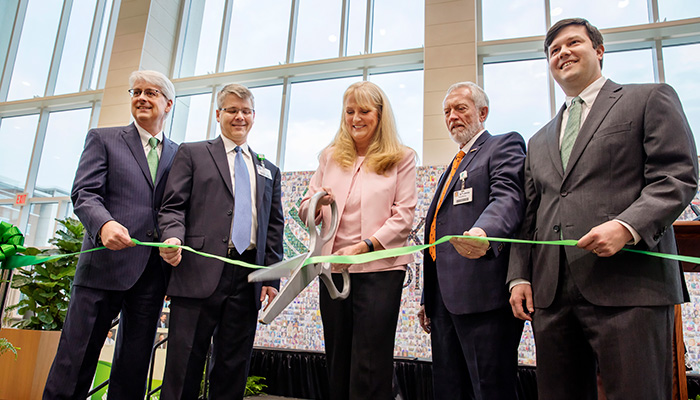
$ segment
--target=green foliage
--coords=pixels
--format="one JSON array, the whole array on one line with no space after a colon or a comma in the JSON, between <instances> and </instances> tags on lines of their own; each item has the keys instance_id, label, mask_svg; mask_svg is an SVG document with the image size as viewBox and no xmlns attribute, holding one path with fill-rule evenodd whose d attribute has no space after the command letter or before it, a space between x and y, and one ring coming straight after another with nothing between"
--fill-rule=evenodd
<instances>
[{"instance_id":1,"label":"green foliage","mask_svg":"<svg viewBox=\"0 0 700 400\"><path fill-rule=\"evenodd\" d=\"M19 289L23 295L19 303L7 308L16 310L24 318L13 326L23 329L38 330L61 330L64 323L69 302L71 289L78 259L78 255L66 257L21 269L17 269L13 275L11 288ZM74 253L80 251L84 234L83 226L77 219L68 218L56 221L64 228L57 230L55 237L48 241L58 249L49 249L44 251L31 247L24 252L25 255L31 255L44 254L49 255Z\"/></svg>"},{"instance_id":2,"label":"green foliage","mask_svg":"<svg viewBox=\"0 0 700 400\"><path fill-rule=\"evenodd\" d=\"M249 376L246 383L245 394L244 396L252 396L260 394L266 394L262 391L269 386L261 382L267 378L256 376Z\"/></svg>"},{"instance_id":3,"label":"green foliage","mask_svg":"<svg viewBox=\"0 0 700 400\"><path fill-rule=\"evenodd\" d=\"M10 342L5 338L0 338L0 356L2 356L5 352L10 351L14 353L15 359L16 361L17 357L17 350L21 349L13 346L11 342Z\"/></svg>"}]
</instances>

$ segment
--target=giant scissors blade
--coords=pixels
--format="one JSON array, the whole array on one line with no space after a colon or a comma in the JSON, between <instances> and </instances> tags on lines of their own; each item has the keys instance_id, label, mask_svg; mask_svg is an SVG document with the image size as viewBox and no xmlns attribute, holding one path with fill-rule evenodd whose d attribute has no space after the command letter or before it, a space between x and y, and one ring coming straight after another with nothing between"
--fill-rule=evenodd
<instances>
[{"instance_id":1,"label":"giant scissors blade","mask_svg":"<svg viewBox=\"0 0 700 400\"><path fill-rule=\"evenodd\" d=\"M330 296L334 299L343 299L348 296L350 289L350 277L348 271L343 269L343 277L344 283L342 292L338 291L332 281L330 263L317 263L302 265L307 258L321 254L323 245L333 237L338 226L337 206L335 202L331 203L331 219L328 231L322 237L320 229L316 225L314 220L316 207L319 199L327 194L325 191L319 191L311 198L309 204L309 212L307 218L307 224L309 228L310 244L310 252L301 254L287 260L274 264L267 269L259 270L249 274L249 282L270 280L285 276L292 270L290 278L278 294L267 306L263 311L259 319L260 323L269 324L278 315L319 275L329 290Z\"/></svg>"},{"instance_id":2,"label":"giant scissors blade","mask_svg":"<svg viewBox=\"0 0 700 400\"><path fill-rule=\"evenodd\" d=\"M273 264L266 268L256 270L248 275L248 282L255 282L275 280L285 277L290 277L303 263L308 256L308 252L298 255L286 260Z\"/></svg>"}]
</instances>

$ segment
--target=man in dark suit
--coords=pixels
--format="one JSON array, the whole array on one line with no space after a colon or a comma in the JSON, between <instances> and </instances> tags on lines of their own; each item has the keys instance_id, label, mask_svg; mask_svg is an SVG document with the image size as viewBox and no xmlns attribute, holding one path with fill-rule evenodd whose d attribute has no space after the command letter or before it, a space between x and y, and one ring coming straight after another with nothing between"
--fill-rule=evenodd
<instances>
[{"instance_id":1,"label":"man in dark suit","mask_svg":"<svg viewBox=\"0 0 700 400\"><path fill-rule=\"evenodd\" d=\"M163 135L163 124L175 98L175 87L163 74L153 71L134 71L130 77L131 111L134 121L130 126L92 129L88 132L84 149L77 170L72 192L74 211L87 230L82 249L87 250L105 245L108 249L80 255L70 302L56 357L47 380L44 399L85 399L92 382L100 351L114 318L121 313L120 324L108 390L110 399L143 399L151 349L171 267L162 262L157 250L132 244L132 237L144 242L160 240L157 217L170 167L178 146Z\"/></svg>"},{"instance_id":2,"label":"man in dark suit","mask_svg":"<svg viewBox=\"0 0 700 400\"><path fill-rule=\"evenodd\" d=\"M551 74L566 94L566 102L555 117L530 140L525 167L526 214L519 237L538 240L578 239L577 247L513 245L508 276L512 290L510 302L515 316L532 321L537 348L537 371L539 399L596 399L596 373L598 369L607 398L667 399L671 397L673 305L682 302L683 277L677 262L623 251L622 247L666 253L677 253L672 224L696 193L698 174L697 154L693 136L675 91L666 84L619 85L602 77L603 37L586 19L561 20L549 29L544 42Z\"/></svg>"},{"instance_id":3,"label":"man in dark suit","mask_svg":"<svg viewBox=\"0 0 700 400\"><path fill-rule=\"evenodd\" d=\"M419 320L424 330L431 334L433 366L433 388L436 399L510 400L516 397L517 349L524 322L513 317L508 306L508 292L505 283L510 246L473 239L452 239L452 243L430 248L424 252L424 305L419 312ZM426 216L426 244L446 235L510 237L519 225L524 211L524 202L522 169L525 156L525 142L517 132L493 136L482 127L489 111L487 94L477 85L470 81L451 85L443 102L445 121L452 139L459 144L460 151L438 183L437 190Z\"/></svg>"},{"instance_id":4,"label":"man in dark suit","mask_svg":"<svg viewBox=\"0 0 700 400\"><path fill-rule=\"evenodd\" d=\"M167 185L159 218L166 244L184 244L205 252L260 265L269 265L283 258L283 211L281 203L281 173L277 167L250 149L246 142L255 117L253 95L246 87L230 83L218 93L216 115L223 135L212 140L183 144L177 154ZM165 261L175 266L167 292L171 298L168 352L161 399L197 399L204 368L205 359L212 337L214 342L209 391L209 399L239 399L243 398L255 333L258 310L266 297L271 300L276 296L279 282L247 283L249 269L173 249L161 249Z\"/></svg>"}]
</instances>

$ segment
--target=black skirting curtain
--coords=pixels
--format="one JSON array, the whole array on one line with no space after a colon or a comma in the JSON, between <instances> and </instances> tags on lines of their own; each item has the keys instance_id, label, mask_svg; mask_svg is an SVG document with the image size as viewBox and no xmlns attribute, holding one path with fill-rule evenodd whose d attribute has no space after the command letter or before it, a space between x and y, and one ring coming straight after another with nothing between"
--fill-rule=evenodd
<instances>
[{"instance_id":1,"label":"black skirting curtain","mask_svg":"<svg viewBox=\"0 0 700 400\"><path fill-rule=\"evenodd\" d=\"M271 395L304 399L324 400L328 398L329 391L326 370L326 361L324 353L271 349L254 348L251 361L250 376L261 376L266 378L265 382L268 386L265 392ZM395 358L394 363L394 384L395 400L433 400L432 391L432 369L430 361L400 358ZM529 366L519 366L518 371L518 400L537 400L536 368ZM688 391L690 399L694 400L696 396L700 394L700 375L694 374L688 374Z\"/></svg>"}]
</instances>

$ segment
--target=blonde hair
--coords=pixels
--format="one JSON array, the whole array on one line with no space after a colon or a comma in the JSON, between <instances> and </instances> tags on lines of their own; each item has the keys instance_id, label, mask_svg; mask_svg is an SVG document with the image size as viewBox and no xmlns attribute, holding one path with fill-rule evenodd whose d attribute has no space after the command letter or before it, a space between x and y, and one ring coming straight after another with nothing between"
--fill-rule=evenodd
<instances>
[{"instance_id":1,"label":"blonde hair","mask_svg":"<svg viewBox=\"0 0 700 400\"><path fill-rule=\"evenodd\" d=\"M376 110L378 114L378 124L367 151L365 161L365 167L369 170L378 174L383 174L394 166L401 160L403 153L407 147L402 144L397 132L394 115L386 94L374 83L367 81L363 81L352 84L345 92L343 98L343 107L339 129L334 139L328 147L332 150L332 158L340 165L345 168L351 168L358 156L354 141L345 122L345 110L349 97L353 96L356 102L360 107L371 110Z\"/></svg>"}]
</instances>

